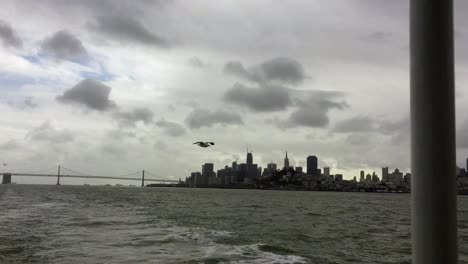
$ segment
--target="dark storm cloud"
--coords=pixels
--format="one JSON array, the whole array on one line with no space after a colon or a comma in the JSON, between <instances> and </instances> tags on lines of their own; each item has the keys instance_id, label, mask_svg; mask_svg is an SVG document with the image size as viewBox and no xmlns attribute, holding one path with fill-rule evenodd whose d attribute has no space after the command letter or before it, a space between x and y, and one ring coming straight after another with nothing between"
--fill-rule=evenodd
<instances>
[{"instance_id":1,"label":"dark storm cloud","mask_svg":"<svg viewBox=\"0 0 468 264\"><path fill-rule=\"evenodd\" d=\"M156 125L157 126L163 129L164 133L170 136L174 137L178 137L183 135L186 133L186 129L180 124L174 122L166 121L165 119L161 119L155 123Z\"/></svg>"},{"instance_id":2,"label":"dark storm cloud","mask_svg":"<svg viewBox=\"0 0 468 264\"><path fill-rule=\"evenodd\" d=\"M65 91L63 95L57 96L56 100L62 103L80 104L92 109L100 111L104 111L115 107L116 105L113 101L109 100L109 96L111 91L111 88L97 81L90 79L85 79L77 84L69 90Z\"/></svg>"},{"instance_id":3,"label":"dark storm cloud","mask_svg":"<svg viewBox=\"0 0 468 264\"><path fill-rule=\"evenodd\" d=\"M2 41L4 46L7 47L18 47L18 48L22 47L22 41L12 27L7 22L0 19L0 38Z\"/></svg>"},{"instance_id":4,"label":"dark storm cloud","mask_svg":"<svg viewBox=\"0 0 468 264\"><path fill-rule=\"evenodd\" d=\"M288 106L292 105L292 103L289 92L289 89L278 85L261 86L260 88L249 88L239 83L235 83L233 87L226 91L224 95L224 100L231 103L243 106L245 106L251 110L261 112L285 110Z\"/></svg>"},{"instance_id":5,"label":"dark storm cloud","mask_svg":"<svg viewBox=\"0 0 468 264\"><path fill-rule=\"evenodd\" d=\"M240 125L244 123L240 115L236 113L233 113L220 110L221 111L212 111L205 109L194 109L186 118L186 122L188 126L192 129L198 129L202 127L211 127L216 124L227 125Z\"/></svg>"},{"instance_id":6,"label":"dark storm cloud","mask_svg":"<svg viewBox=\"0 0 468 264\"><path fill-rule=\"evenodd\" d=\"M69 142L74 140L74 135L69 131L65 129L59 129L54 126L52 122L48 120L43 123L38 127L30 131L26 136L26 138L35 141L44 141L54 143L62 143Z\"/></svg>"},{"instance_id":7,"label":"dark storm cloud","mask_svg":"<svg viewBox=\"0 0 468 264\"><path fill-rule=\"evenodd\" d=\"M67 59L65 60L87 57L87 52L82 43L78 38L71 33L65 30L62 30L57 32L52 36L44 40L41 47L44 52L53 56L59 59Z\"/></svg>"},{"instance_id":8,"label":"dark storm cloud","mask_svg":"<svg viewBox=\"0 0 468 264\"><path fill-rule=\"evenodd\" d=\"M230 61L225 64L223 71L224 73L233 75L253 82L264 83L268 83L274 81L276 81L284 84L295 85L302 83L306 77L305 71L302 65L294 59L282 57L277 57L263 62L263 63L254 66L247 70L240 61Z\"/></svg>"},{"instance_id":9,"label":"dark storm cloud","mask_svg":"<svg viewBox=\"0 0 468 264\"><path fill-rule=\"evenodd\" d=\"M144 107L139 107L141 108L136 108L130 111L121 111L117 112L114 114L114 118L118 121L121 126L135 126L136 123L140 121L144 123L145 124L150 124L153 120L153 116L154 116L153 112L149 109Z\"/></svg>"},{"instance_id":10,"label":"dark storm cloud","mask_svg":"<svg viewBox=\"0 0 468 264\"><path fill-rule=\"evenodd\" d=\"M197 57L193 57L188 60L188 65L194 68L202 68L206 67L206 65L201 59Z\"/></svg>"},{"instance_id":11,"label":"dark storm cloud","mask_svg":"<svg viewBox=\"0 0 468 264\"><path fill-rule=\"evenodd\" d=\"M162 47L168 47L168 41L162 37L152 32L145 27L142 23L135 19L124 15L114 15L112 16L102 16L98 17L95 24L91 25L91 28L97 31L115 39L123 43L130 42L134 42L148 45L152 45Z\"/></svg>"}]
</instances>

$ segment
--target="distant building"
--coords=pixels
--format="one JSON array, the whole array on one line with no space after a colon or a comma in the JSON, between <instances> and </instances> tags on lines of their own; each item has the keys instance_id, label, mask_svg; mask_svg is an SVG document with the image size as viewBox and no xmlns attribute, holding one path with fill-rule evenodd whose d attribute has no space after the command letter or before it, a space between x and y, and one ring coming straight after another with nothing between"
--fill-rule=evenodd
<instances>
[{"instance_id":1,"label":"distant building","mask_svg":"<svg viewBox=\"0 0 468 264\"><path fill-rule=\"evenodd\" d=\"M202 167L202 176L201 174L202 181L201 185L206 185L210 184L210 179L212 179L213 175L215 176L214 168L214 164L212 163L205 163Z\"/></svg>"},{"instance_id":2,"label":"distant building","mask_svg":"<svg viewBox=\"0 0 468 264\"><path fill-rule=\"evenodd\" d=\"M316 156L311 155L307 157L307 174L313 176L319 176L318 171L318 160Z\"/></svg>"},{"instance_id":3,"label":"distant building","mask_svg":"<svg viewBox=\"0 0 468 264\"><path fill-rule=\"evenodd\" d=\"M334 175L335 181L341 182L342 180L343 182L343 175L341 174L336 174Z\"/></svg>"},{"instance_id":4,"label":"distant building","mask_svg":"<svg viewBox=\"0 0 468 264\"><path fill-rule=\"evenodd\" d=\"M367 182L371 182L372 178L373 177L369 174L367 174L365 180Z\"/></svg>"},{"instance_id":5,"label":"distant building","mask_svg":"<svg viewBox=\"0 0 468 264\"><path fill-rule=\"evenodd\" d=\"M395 169L389 176L388 182L390 182L394 185L397 186L401 185L403 178L403 173L398 170L400 169Z\"/></svg>"},{"instance_id":6,"label":"distant building","mask_svg":"<svg viewBox=\"0 0 468 264\"><path fill-rule=\"evenodd\" d=\"M389 167L383 167L382 170L382 182L388 182L389 180L388 175L389 177L388 168Z\"/></svg>"},{"instance_id":7,"label":"distant building","mask_svg":"<svg viewBox=\"0 0 468 264\"><path fill-rule=\"evenodd\" d=\"M372 182L379 182L380 180L378 176L375 172L373 172L372 177Z\"/></svg>"},{"instance_id":8,"label":"distant building","mask_svg":"<svg viewBox=\"0 0 468 264\"><path fill-rule=\"evenodd\" d=\"M199 172L192 172L191 175L192 180L191 180L195 186L199 185L203 185L202 174Z\"/></svg>"},{"instance_id":9,"label":"distant building","mask_svg":"<svg viewBox=\"0 0 468 264\"><path fill-rule=\"evenodd\" d=\"M11 175L10 173L6 173L4 174L3 175L2 184L10 184L11 182Z\"/></svg>"},{"instance_id":10,"label":"distant building","mask_svg":"<svg viewBox=\"0 0 468 264\"><path fill-rule=\"evenodd\" d=\"M330 175L330 168L328 167L324 167L323 169L323 173L324 177L329 177Z\"/></svg>"},{"instance_id":11,"label":"distant building","mask_svg":"<svg viewBox=\"0 0 468 264\"><path fill-rule=\"evenodd\" d=\"M303 173L303 168L299 166L295 168L296 173Z\"/></svg>"},{"instance_id":12,"label":"distant building","mask_svg":"<svg viewBox=\"0 0 468 264\"><path fill-rule=\"evenodd\" d=\"M289 161L287 153L287 150L285 155L284 162L284 167L282 168L288 169L290 165L289 166Z\"/></svg>"},{"instance_id":13,"label":"distant building","mask_svg":"<svg viewBox=\"0 0 468 264\"><path fill-rule=\"evenodd\" d=\"M364 182L365 180L365 173L362 169L360 172L360 182Z\"/></svg>"}]
</instances>

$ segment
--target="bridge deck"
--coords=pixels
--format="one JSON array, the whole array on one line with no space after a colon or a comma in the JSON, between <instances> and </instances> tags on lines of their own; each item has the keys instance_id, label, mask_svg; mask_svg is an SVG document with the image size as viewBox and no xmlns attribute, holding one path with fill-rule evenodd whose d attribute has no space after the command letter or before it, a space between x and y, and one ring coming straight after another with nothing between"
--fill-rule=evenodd
<instances>
[{"instance_id":1,"label":"bridge deck","mask_svg":"<svg viewBox=\"0 0 468 264\"><path fill-rule=\"evenodd\" d=\"M124 177L106 176L83 175L78 175L64 174L65 175L60 175L60 178L78 178L99 179L109 179L126 180L130 180L141 181L142 179L141 177L139 178ZM53 177L57 178L59 176L56 174L42 174L20 173L2 173L5 174L9 174L12 176L22 176L43 177ZM176 180L154 179L149 178L145 178L144 181L147 182L147 181L152 182L179 182Z\"/></svg>"}]
</instances>

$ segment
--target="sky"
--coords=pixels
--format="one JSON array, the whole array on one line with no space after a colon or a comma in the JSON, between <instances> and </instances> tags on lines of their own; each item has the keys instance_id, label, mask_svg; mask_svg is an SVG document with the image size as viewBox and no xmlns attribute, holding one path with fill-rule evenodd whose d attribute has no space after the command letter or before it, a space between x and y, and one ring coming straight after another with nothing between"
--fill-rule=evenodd
<instances>
[{"instance_id":1,"label":"sky","mask_svg":"<svg viewBox=\"0 0 468 264\"><path fill-rule=\"evenodd\" d=\"M97 175L120 175L144 169L162 178L183 179L194 171L200 171L203 163L212 162L218 170L234 161L245 162L247 144L252 148L255 163L262 167L271 161L282 165L286 149L292 166L305 166L307 155L317 155L320 167L331 167L331 174L342 173L346 180L358 175L361 169L380 174L382 165L410 172L409 102L409 2L404 0L296 1L267 0L251 1L152 0L130 1L10 1L0 2L0 161L7 163L0 171L36 171L49 168L53 173L59 165L81 172ZM464 168L468 155L468 32L468 2L455 0L455 15L457 165ZM55 179L20 178L12 180L20 183L53 183ZM192 144L197 141L214 141L216 146L204 149ZM99 181L67 179L65 183L94 183Z\"/></svg>"}]
</instances>

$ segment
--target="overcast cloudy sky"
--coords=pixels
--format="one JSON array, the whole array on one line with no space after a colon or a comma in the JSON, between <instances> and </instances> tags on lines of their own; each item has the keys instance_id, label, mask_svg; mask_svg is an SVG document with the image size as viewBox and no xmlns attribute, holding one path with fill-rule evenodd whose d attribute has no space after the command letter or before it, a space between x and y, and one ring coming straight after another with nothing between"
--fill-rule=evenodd
<instances>
[{"instance_id":1,"label":"overcast cloudy sky","mask_svg":"<svg viewBox=\"0 0 468 264\"><path fill-rule=\"evenodd\" d=\"M285 149L293 165L304 166L306 155L318 155L320 167L329 166L333 173L344 173L346 178L352 178L362 169L379 173L381 165L410 171L409 134L409 66L408 1L365 0L345 1L282 1L278 0L242 1L184 1L180 0L104 1L2 1L0 5L0 161L9 164L1 170L31 171L62 165L76 170L93 174L118 175L145 169L166 178L183 178L193 171L201 170L201 163L214 162L216 170L238 159L244 163L246 143L253 148L254 162L263 167L272 160L282 165ZM455 2L456 24L457 164L464 167L468 151L468 2L460 0ZM217 142L213 148L202 149L191 144L199 140ZM34 179L15 179L16 182L34 182ZM36 180L42 182L53 182L53 178Z\"/></svg>"}]
</instances>

